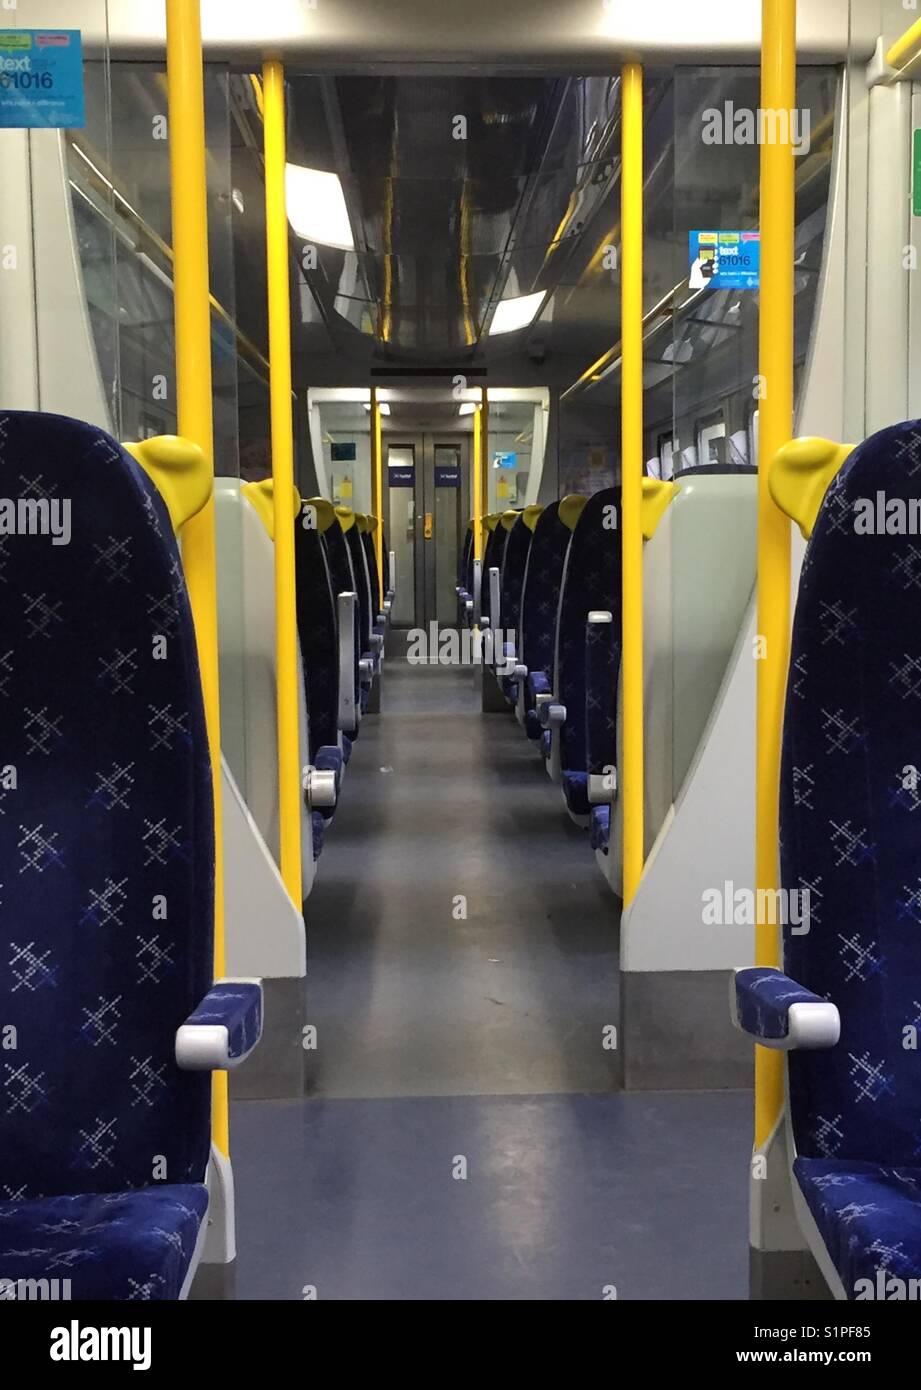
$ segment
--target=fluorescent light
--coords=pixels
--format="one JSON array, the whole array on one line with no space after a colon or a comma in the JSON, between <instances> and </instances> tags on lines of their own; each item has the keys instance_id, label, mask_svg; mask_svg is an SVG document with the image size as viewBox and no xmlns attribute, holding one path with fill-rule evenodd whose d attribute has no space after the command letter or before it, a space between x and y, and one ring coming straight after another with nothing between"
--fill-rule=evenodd
<instances>
[{"instance_id":1,"label":"fluorescent light","mask_svg":"<svg viewBox=\"0 0 921 1390\"><path fill-rule=\"evenodd\" d=\"M286 167L286 194L288 218L295 233L306 241L343 250L354 250L354 243L342 186L338 175L288 163Z\"/></svg>"},{"instance_id":2,"label":"fluorescent light","mask_svg":"<svg viewBox=\"0 0 921 1390\"><path fill-rule=\"evenodd\" d=\"M378 407L379 411L382 416L391 416L391 408L389 403L383 402L379 402ZM371 407L370 403L366 403L364 408L368 411L371 412Z\"/></svg>"},{"instance_id":3,"label":"fluorescent light","mask_svg":"<svg viewBox=\"0 0 921 1390\"><path fill-rule=\"evenodd\" d=\"M546 292L542 291L532 294L500 301L495 311L489 331L490 336L516 331L530 324L536 317L546 297Z\"/></svg>"},{"instance_id":4,"label":"fluorescent light","mask_svg":"<svg viewBox=\"0 0 921 1390\"><path fill-rule=\"evenodd\" d=\"M475 402L466 402L460 404L458 413L460 417L471 415L475 413L478 407Z\"/></svg>"}]
</instances>

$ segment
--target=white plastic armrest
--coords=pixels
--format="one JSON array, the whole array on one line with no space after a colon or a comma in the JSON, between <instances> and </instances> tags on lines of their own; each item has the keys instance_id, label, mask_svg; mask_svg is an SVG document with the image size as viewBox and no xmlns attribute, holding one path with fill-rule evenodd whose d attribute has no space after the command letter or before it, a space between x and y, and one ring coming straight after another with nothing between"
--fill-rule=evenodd
<instances>
[{"instance_id":1,"label":"white plastic armrest","mask_svg":"<svg viewBox=\"0 0 921 1390\"><path fill-rule=\"evenodd\" d=\"M347 733L353 732L357 726L356 698L354 668L355 622L356 618L357 596L354 592L339 593L337 600L339 635L339 716L338 721L340 729Z\"/></svg>"},{"instance_id":2,"label":"white plastic armrest","mask_svg":"<svg viewBox=\"0 0 921 1390\"><path fill-rule=\"evenodd\" d=\"M522 663L516 663L513 672L511 673L514 679L520 682L526 681L528 674L528 669L526 665Z\"/></svg>"},{"instance_id":3,"label":"white plastic armrest","mask_svg":"<svg viewBox=\"0 0 921 1390\"><path fill-rule=\"evenodd\" d=\"M588 785L588 801L594 805L601 805L611 803L615 800L617 784L616 770L612 768L609 773L589 774Z\"/></svg>"},{"instance_id":4,"label":"white plastic armrest","mask_svg":"<svg viewBox=\"0 0 921 1390\"><path fill-rule=\"evenodd\" d=\"M389 554L389 564L390 584L387 595L388 600L394 600L396 595L396 552L390 549Z\"/></svg>"},{"instance_id":5,"label":"white plastic armrest","mask_svg":"<svg viewBox=\"0 0 921 1390\"><path fill-rule=\"evenodd\" d=\"M472 595L473 605L473 615L474 623L478 626L482 626L482 606L481 602L482 580L482 562L478 559L473 560L473 591Z\"/></svg>"},{"instance_id":6,"label":"white plastic armrest","mask_svg":"<svg viewBox=\"0 0 921 1390\"><path fill-rule=\"evenodd\" d=\"M359 673L360 679L364 682L369 682L373 679L374 673L374 662L372 658L365 657L360 659L359 664Z\"/></svg>"},{"instance_id":7,"label":"white plastic armrest","mask_svg":"<svg viewBox=\"0 0 921 1390\"><path fill-rule=\"evenodd\" d=\"M566 707L561 704L552 702L552 697L548 697L546 701L539 704L538 709L539 718L543 727L552 729L562 726L566 719Z\"/></svg>"},{"instance_id":8,"label":"white plastic armrest","mask_svg":"<svg viewBox=\"0 0 921 1390\"><path fill-rule=\"evenodd\" d=\"M242 1064L251 1054L261 1037L262 1028L260 1023L259 1034L245 1051L235 1057L229 1056L229 1033L226 1025L190 1023L186 1022L177 1029L175 1043L175 1058L179 1069L190 1071L225 1071L233 1069ZM214 985L245 984L262 986L261 978L226 977L216 981Z\"/></svg>"},{"instance_id":9,"label":"white plastic armrest","mask_svg":"<svg viewBox=\"0 0 921 1390\"><path fill-rule=\"evenodd\" d=\"M535 697L535 708L539 716L540 714L541 706L553 702L553 695L547 691L542 693L538 693Z\"/></svg>"},{"instance_id":10,"label":"white plastic armrest","mask_svg":"<svg viewBox=\"0 0 921 1390\"><path fill-rule=\"evenodd\" d=\"M318 807L329 808L337 805L336 773L330 770L319 770L310 766L305 771L303 783L305 791L308 795L311 807Z\"/></svg>"}]
</instances>

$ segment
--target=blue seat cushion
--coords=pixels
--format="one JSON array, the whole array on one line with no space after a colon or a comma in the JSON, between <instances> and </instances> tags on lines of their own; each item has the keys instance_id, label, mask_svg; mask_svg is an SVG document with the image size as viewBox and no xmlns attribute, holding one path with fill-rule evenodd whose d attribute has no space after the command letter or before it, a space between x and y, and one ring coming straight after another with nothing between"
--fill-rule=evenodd
<instances>
[{"instance_id":1,"label":"blue seat cushion","mask_svg":"<svg viewBox=\"0 0 921 1390\"><path fill-rule=\"evenodd\" d=\"M319 810L314 810L311 814L313 856L315 861L319 859L324 846L326 822L324 817Z\"/></svg>"},{"instance_id":2,"label":"blue seat cushion","mask_svg":"<svg viewBox=\"0 0 921 1390\"><path fill-rule=\"evenodd\" d=\"M335 745L326 745L318 749L315 756L314 765L318 770L335 772L338 786L344 764L344 751Z\"/></svg>"},{"instance_id":3,"label":"blue seat cushion","mask_svg":"<svg viewBox=\"0 0 921 1390\"><path fill-rule=\"evenodd\" d=\"M607 853L609 849L610 835L610 806L593 806L591 814L590 830L591 846L593 850L600 851Z\"/></svg>"},{"instance_id":4,"label":"blue seat cushion","mask_svg":"<svg viewBox=\"0 0 921 1390\"><path fill-rule=\"evenodd\" d=\"M69 1279L72 1300L177 1300L192 1260L201 1226L208 1207L207 1188L202 1184L154 1186L111 1194L89 1193L0 1203L0 1277L8 1280Z\"/></svg>"},{"instance_id":5,"label":"blue seat cushion","mask_svg":"<svg viewBox=\"0 0 921 1390\"><path fill-rule=\"evenodd\" d=\"M524 726L527 735L529 739L536 741L541 739L543 731L536 710L532 708L525 711Z\"/></svg>"},{"instance_id":6,"label":"blue seat cushion","mask_svg":"<svg viewBox=\"0 0 921 1390\"><path fill-rule=\"evenodd\" d=\"M585 816L590 814L592 807L588 799L588 774L584 772L563 770L562 775L562 786L568 808L573 814Z\"/></svg>"},{"instance_id":7,"label":"blue seat cushion","mask_svg":"<svg viewBox=\"0 0 921 1390\"><path fill-rule=\"evenodd\" d=\"M890 1167L875 1163L798 1157L794 1162L795 1175L849 1299L861 1294L858 1280L869 1280L875 1290L879 1273L905 1280L921 1277L921 1167ZM864 1285L864 1296L879 1297L879 1293L868 1294Z\"/></svg>"}]
</instances>

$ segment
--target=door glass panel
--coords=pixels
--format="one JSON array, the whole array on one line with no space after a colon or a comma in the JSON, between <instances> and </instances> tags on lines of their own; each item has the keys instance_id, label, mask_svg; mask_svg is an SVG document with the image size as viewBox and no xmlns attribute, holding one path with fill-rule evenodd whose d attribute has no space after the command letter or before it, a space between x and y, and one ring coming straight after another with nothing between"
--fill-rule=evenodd
<instances>
[{"instance_id":1,"label":"door glass panel","mask_svg":"<svg viewBox=\"0 0 921 1390\"><path fill-rule=\"evenodd\" d=\"M395 586L395 596L391 621L397 626L412 627L415 621L415 450L413 446L390 445L387 449L387 480L389 500L388 523L388 535L390 547L394 555L394 574L391 581Z\"/></svg>"},{"instance_id":2,"label":"door glass panel","mask_svg":"<svg viewBox=\"0 0 921 1390\"><path fill-rule=\"evenodd\" d=\"M456 587L458 566L459 499L461 494L461 458L459 445L436 445L434 451L434 473L436 618L439 626L451 626L455 623L457 607Z\"/></svg>"}]
</instances>

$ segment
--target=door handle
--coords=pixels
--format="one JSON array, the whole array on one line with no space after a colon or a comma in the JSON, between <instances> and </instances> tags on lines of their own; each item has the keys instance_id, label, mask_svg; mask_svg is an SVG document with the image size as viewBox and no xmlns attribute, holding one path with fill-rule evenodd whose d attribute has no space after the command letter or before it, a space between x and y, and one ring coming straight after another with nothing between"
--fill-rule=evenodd
<instances>
[{"instance_id":1,"label":"door handle","mask_svg":"<svg viewBox=\"0 0 921 1390\"><path fill-rule=\"evenodd\" d=\"M427 511L424 515L424 525L423 532L425 540L431 540L433 536L433 514Z\"/></svg>"}]
</instances>

